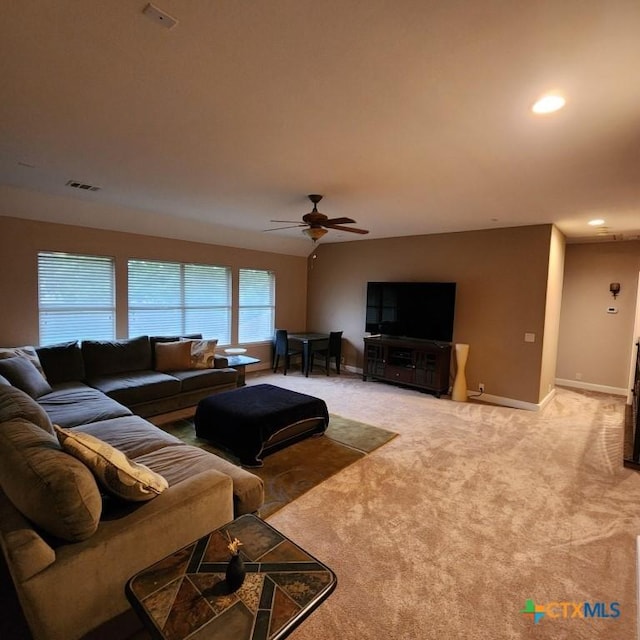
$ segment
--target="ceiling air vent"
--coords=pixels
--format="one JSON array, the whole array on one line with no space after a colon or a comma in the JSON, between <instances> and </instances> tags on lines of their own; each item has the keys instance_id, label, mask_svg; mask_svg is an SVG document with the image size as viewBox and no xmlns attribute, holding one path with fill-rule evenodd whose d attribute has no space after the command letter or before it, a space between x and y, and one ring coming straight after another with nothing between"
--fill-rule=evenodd
<instances>
[{"instance_id":1,"label":"ceiling air vent","mask_svg":"<svg viewBox=\"0 0 640 640\"><path fill-rule=\"evenodd\" d=\"M159 24L167 29L172 29L178 22L178 20L152 4L153 3L148 3L143 10L142 13Z\"/></svg>"},{"instance_id":2,"label":"ceiling air vent","mask_svg":"<svg viewBox=\"0 0 640 640\"><path fill-rule=\"evenodd\" d=\"M84 183L78 181L70 180L66 182L67 186L78 189L88 191L97 191L101 189L101 187L91 185Z\"/></svg>"}]
</instances>

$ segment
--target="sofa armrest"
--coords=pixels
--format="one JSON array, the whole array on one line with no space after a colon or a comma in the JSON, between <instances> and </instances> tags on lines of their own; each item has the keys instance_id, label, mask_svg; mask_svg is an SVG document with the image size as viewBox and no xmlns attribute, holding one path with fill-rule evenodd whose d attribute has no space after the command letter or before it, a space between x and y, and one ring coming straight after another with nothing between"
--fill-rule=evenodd
<instances>
[{"instance_id":1,"label":"sofa armrest","mask_svg":"<svg viewBox=\"0 0 640 640\"><path fill-rule=\"evenodd\" d=\"M0 539L9 570L15 582L23 582L50 566L55 560L55 551L38 533L33 526L13 505L4 493L0 493L0 520L2 524L0 532Z\"/></svg>"},{"instance_id":2,"label":"sofa armrest","mask_svg":"<svg viewBox=\"0 0 640 640\"><path fill-rule=\"evenodd\" d=\"M45 569L55 561L55 551L32 529L27 528L9 532L2 543L6 550L7 564L11 565L13 575L16 580L22 582Z\"/></svg>"},{"instance_id":3,"label":"sofa armrest","mask_svg":"<svg viewBox=\"0 0 640 640\"><path fill-rule=\"evenodd\" d=\"M216 369L223 369L228 367L228 358L224 356L215 353L214 358L214 364L213 368Z\"/></svg>"}]
</instances>

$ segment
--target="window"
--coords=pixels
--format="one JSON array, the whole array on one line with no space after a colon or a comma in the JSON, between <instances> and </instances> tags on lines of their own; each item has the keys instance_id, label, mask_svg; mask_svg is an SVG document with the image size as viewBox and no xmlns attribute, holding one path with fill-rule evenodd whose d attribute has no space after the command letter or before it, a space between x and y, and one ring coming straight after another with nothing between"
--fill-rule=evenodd
<instances>
[{"instance_id":1,"label":"window","mask_svg":"<svg viewBox=\"0 0 640 640\"><path fill-rule=\"evenodd\" d=\"M142 260L128 261L128 297L129 335L181 335L191 333L200 333L206 338L217 338L220 344L230 344L231 290L231 273L228 267Z\"/></svg>"},{"instance_id":2,"label":"window","mask_svg":"<svg viewBox=\"0 0 640 640\"><path fill-rule=\"evenodd\" d=\"M274 331L275 301L275 274L271 271L248 269L239 269L239 317L238 338L240 343L258 342L272 339Z\"/></svg>"},{"instance_id":3,"label":"window","mask_svg":"<svg viewBox=\"0 0 640 640\"><path fill-rule=\"evenodd\" d=\"M38 254L39 343L43 345L72 340L85 339L108 340L115 338L114 258L43 252Z\"/></svg>"}]
</instances>

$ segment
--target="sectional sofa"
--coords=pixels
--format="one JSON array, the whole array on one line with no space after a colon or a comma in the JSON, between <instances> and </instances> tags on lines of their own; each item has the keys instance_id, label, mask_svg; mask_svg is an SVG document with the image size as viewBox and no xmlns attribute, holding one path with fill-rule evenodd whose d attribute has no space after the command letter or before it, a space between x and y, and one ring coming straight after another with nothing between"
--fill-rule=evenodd
<instances>
[{"instance_id":1,"label":"sectional sofa","mask_svg":"<svg viewBox=\"0 0 640 640\"><path fill-rule=\"evenodd\" d=\"M263 483L257 476L197 447L189 446L141 417L194 404L203 395L235 386L236 373L219 358L209 358L215 368L174 368L186 365L187 348L179 342L201 342L143 337L134 340L83 344L69 343L52 347L0 351L0 543L26 619L35 640L69 640L94 635L131 611L124 594L125 583L133 574L241 514L258 511L264 499Z\"/></svg>"}]
</instances>

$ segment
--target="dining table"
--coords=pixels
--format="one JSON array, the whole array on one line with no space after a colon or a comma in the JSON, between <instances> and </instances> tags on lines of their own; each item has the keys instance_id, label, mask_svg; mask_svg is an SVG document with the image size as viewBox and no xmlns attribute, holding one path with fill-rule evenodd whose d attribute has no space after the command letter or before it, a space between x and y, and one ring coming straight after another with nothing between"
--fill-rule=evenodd
<instances>
[{"instance_id":1,"label":"dining table","mask_svg":"<svg viewBox=\"0 0 640 640\"><path fill-rule=\"evenodd\" d=\"M303 370L306 378L308 377L311 367L311 357L313 352L318 350L327 349L329 344L329 334L316 332L294 332L288 334L288 339L290 343L292 342L300 344L302 348L303 358Z\"/></svg>"}]
</instances>

